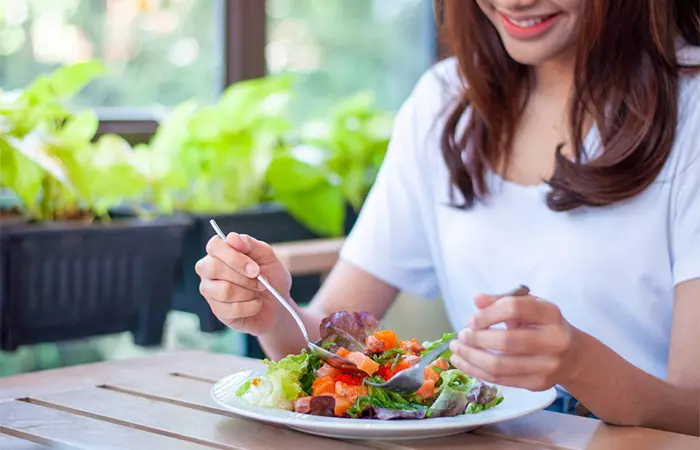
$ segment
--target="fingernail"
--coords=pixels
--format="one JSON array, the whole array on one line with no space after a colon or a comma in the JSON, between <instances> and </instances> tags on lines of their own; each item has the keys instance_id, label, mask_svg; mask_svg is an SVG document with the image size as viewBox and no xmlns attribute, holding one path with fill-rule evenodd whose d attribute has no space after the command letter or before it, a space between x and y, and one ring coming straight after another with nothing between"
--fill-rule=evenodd
<instances>
[{"instance_id":1,"label":"fingernail","mask_svg":"<svg viewBox=\"0 0 700 450\"><path fill-rule=\"evenodd\" d=\"M457 352L458 346L459 345L458 341L454 340L450 342L449 346L450 350L454 353Z\"/></svg>"},{"instance_id":2,"label":"fingernail","mask_svg":"<svg viewBox=\"0 0 700 450\"><path fill-rule=\"evenodd\" d=\"M246 274L252 277L256 276L258 270L255 264L251 263L249 263L245 266L245 270Z\"/></svg>"},{"instance_id":3,"label":"fingernail","mask_svg":"<svg viewBox=\"0 0 700 450\"><path fill-rule=\"evenodd\" d=\"M244 235L240 235L242 241L246 247L247 247L248 251L252 250L253 244L253 239L248 235L242 234Z\"/></svg>"}]
</instances>

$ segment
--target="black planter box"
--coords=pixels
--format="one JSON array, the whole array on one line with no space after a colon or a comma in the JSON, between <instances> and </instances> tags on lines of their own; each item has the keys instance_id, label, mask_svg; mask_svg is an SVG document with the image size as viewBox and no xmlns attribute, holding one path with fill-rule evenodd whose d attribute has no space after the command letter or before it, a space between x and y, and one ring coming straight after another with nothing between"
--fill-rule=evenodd
<instances>
[{"instance_id":1,"label":"black planter box","mask_svg":"<svg viewBox=\"0 0 700 450\"><path fill-rule=\"evenodd\" d=\"M134 219L114 220L110 225L69 223L25 224L0 224L0 349L12 351L20 345L74 339L127 331L134 332L134 340L137 345L151 346L160 344L166 315L170 308L182 242L190 221L182 218L166 218L150 221Z\"/></svg>"},{"instance_id":2,"label":"black planter box","mask_svg":"<svg viewBox=\"0 0 700 450\"><path fill-rule=\"evenodd\" d=\"M249 235L271 244L319 238L318 236L293 218L281 206L274 204L264 204L250 210L229 215L199 216L192 217L192 224L187 233L182 254L182 263L180 276L173 300L173 309L196 314L200 320L200 329L205 332L214 332L222 330L226 327L214 316L208 305L199 292L200 279L194 270L195 263L204 256L207 243L215 233L208 221L215 219L224 233L235 232ZM320 276L293 277L291 294L297 303L304 304L309 302L320 286ZM247 355L253 357L263 356L255 338L247 337ZM348 208L345 226L346 233L351 229L356 219L355 212Z\"/></svg>"}]
</instances>

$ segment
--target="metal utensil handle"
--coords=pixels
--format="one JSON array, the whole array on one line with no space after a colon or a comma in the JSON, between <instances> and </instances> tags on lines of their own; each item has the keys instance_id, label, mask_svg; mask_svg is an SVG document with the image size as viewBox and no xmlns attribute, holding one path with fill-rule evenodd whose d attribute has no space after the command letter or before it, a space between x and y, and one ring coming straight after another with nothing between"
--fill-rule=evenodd
<instances>
[{"instance_id":1,"label":"metal utensil handle","mask_svg":"<svg viewBox=\"0 0 700 450\"><path fill-rule=\"evenodd\" d=\"M425 366L429 364L445 351L449 347L449 343L455 339L451 339L430 352L423 357L420 362L419 365ZM499 295L496 297L500 298L512 296L522 296L529 295L530 290L527 286L522 285L504 294Z\"/></svg>"},{"instance_id":2,"label":"metal utensil handle","mask_svg":"<svg viewBox=\"0 0 700 450\"><path fill-rule=\"evenodd\" d=\"M435 360L445 351L449 348L450 342L455 339L450 339L436 348L431 351L421 358L419 365L424 368Z\"/></svg>"},{"instance_id":3,"label":"metal utensil handle","mask_svg":"<svg viewBox=\"0 0 700 450\"><path fill-rule=\"evenodd\" d=\"M299 327L306 341L310 342L306 328L301 319L293 308L261 274L257 278L263 285L273 296L290 314L294 319ZM222 240L226 241L226 237L214 219L210 220L211 226Z\"/></svg>"}]
</instances>

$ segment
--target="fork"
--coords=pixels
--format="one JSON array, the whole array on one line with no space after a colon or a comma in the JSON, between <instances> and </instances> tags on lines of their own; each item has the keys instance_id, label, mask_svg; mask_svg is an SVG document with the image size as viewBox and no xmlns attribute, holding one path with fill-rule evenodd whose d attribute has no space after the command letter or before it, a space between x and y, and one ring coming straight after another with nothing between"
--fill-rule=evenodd
<instances>
[{"instance_id":1,"label":"fork","mask_svg":"<svg viewBox=\"0 0 700 450\"><path fill-rule=\"evenodd\" d=\"M442 344L425 355L421 359L418 363L410 368L401 371L384 383L379 383L369 380L365 380L366 384L374 387L381 388L401 394L412 394L419 390L424 382L424 370L446 350L449 348L449 344L454 338ZM522 285L517 288L505 294L496 297L501 298L511 296L522 296L529 295L530 291L528 287Z\"/></svg>"},{"instance_id":2,"label":"fork","mask_svg":"<svg viewBox=\"0 0 700 450\"><path fill-rule=\"evenodd\" d=\"M321 347L310 340L306 327L301 319L296 312L291 306L261 274L256 278L288 312L293 318L301 332L306 343L306 347L314 354L335 368L349 372L360 373L360 369L352 362ZM222 241L226 241L226 236L220 228L215 220L211 219L210 224Z\"/></svg>"}]
</instances>

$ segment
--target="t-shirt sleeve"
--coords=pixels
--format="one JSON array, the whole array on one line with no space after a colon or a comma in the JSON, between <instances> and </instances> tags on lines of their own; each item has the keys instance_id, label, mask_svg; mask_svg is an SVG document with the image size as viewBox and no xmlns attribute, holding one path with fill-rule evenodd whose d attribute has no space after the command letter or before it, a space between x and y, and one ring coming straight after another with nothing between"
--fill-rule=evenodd
<instances>
[{"instance_id":1,"label":"t-shirt sleeve","mask_svg":"<svg viewBox=\"0 0 700 450\"><path fill-rule=\"evenodd\" d=\"M672 266L674 283L679 284L693 279L700 278L700 75L691 82L695 85L689 90L688 97L684 98L685 111L688 122L684 123L683 129L688 131L678 137L678 161L673 182L673 188L672 201L674 206L671 225L672 235Z\"/></svg>"},{"instance_id":2,"label":"t-shirt sleeve","mask_svg":"<svg viewBox=\"0 0 700 450\"><path fill-rule=\"evenodd\" d=\"M389 146L382 165L355 224L341 251L340 258L353 264L402 291L426 298L435 298L438 294L438 285L431 255L426 219L430 206L429 182L425 175L427 164L425 160L420 129L425 127L426 113L418 114L418 108L424 107L416 88L397 113Z\"/></svg>"}]
</instances>

